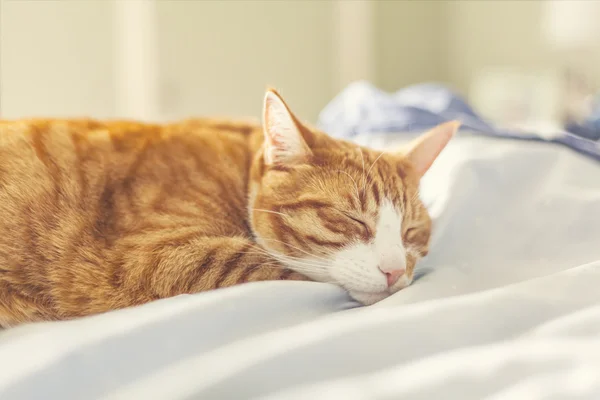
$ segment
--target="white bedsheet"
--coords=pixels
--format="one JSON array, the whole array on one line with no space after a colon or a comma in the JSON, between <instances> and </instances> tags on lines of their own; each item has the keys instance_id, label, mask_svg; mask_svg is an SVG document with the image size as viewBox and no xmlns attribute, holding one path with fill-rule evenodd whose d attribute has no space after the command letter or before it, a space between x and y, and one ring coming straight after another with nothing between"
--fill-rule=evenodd
<instances>
[{"instance_id":1,"label":"white bedsheet","mask_svg":"<svg viewBox=\"0 0 600 400\"><path fill-rule=\"evenodd\" d=\"M35 324L0 333L0 399L58 398L63 399L314 399L600 399L600 164L559 145L465 136L455 139L423 181L423 196L434 218L435 228L430 255L420 264L414 285L373 306L359 309L337 286L306 282L273 282L253 284L191 296L182 296L135 308L64 323ZM389 148L388 140L371 144Z\"/></svg>"}]
</instances>

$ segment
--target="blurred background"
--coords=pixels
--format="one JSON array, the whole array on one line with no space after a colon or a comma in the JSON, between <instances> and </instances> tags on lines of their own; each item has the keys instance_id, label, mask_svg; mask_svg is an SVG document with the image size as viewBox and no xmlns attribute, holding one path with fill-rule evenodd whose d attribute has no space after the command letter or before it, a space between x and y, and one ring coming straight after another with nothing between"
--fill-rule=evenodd
<instances>
[{"instance_id":1,"label":"blurred background","mask_svg":"<svg viewBox=\"0 0 600 400\"><path fill-rule=\"evenodd\" d=\"M153 120L165 120L204 115L259 116L264 87L272 85L279 89L302 118L315 122L320 110L346 85L357 80L367 80L388 92L419 82L442 82L460 93L485 116L499 122L554 121L582 111L600 82L600 3L593 0L520 0L438 1L300 0L230 0L214 1L92 0L52 1L0 0L0 116L6 119L27 116L91 116L101 118L125 117Z\"/></svg>"}]
</instances>

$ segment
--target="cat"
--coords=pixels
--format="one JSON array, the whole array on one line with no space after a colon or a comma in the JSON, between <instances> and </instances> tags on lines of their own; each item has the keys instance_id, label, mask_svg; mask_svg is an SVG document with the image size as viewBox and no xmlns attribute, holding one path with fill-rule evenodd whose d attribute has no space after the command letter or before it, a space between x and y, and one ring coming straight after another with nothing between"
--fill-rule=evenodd
<instances>
[{"instance_id":1,"label":"cat","mask_svg":"<svg viewBox=\"0 0 600 400\"><path fill-rule=\"evenodd\" d=\"M0 121L0 325L7 327L26 322L69 319L136 305L163 298L234 285L238 283L267 280L310 280L338 284L360 303L370 305L411 284L416 261L427 254L432 222L417 193L420 179L457 130L458 122L444 123L421 136L400 153L377 152L343 140L336 140L298 120L278 92L269 88L264 97L263 124L200 119L160 125L128 121L60 120L30 120Z\"/></svg>"}]
</instances>

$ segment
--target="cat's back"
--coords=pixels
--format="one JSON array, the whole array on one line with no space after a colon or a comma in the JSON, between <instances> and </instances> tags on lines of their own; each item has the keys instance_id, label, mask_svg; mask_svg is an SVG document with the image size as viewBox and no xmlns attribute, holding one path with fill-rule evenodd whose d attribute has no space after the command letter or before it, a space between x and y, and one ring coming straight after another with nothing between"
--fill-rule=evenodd
<instances>
[{"instance_id":1,"label":"cat's back","mask_svg":"<svg viewBox=\"0 0 600 400\"><path fill-rule=\"evenodd\" d=\"M222 157L238 156L231 159L246 159L241 153L250 152L256 149L256 139L260 137L260 126L253 122L237 122L206 119L194 119L168 124L149 124L132 121L102 121L86 119L32 119L28 120L0 120L0 182L8 183L7 179L19 176L27 176L33 181L42 171L59 180L59 172L75 172L75 170L97 170L96 172L122 168L136 159L139 163L141 158L152 158L159 164L169 158L178 158L193 154L199 165L214 163L215 155Z\"/></svg>"},{"instance_id":2,"label":"cat's back","mask_svg":"<svg viewBox=\"0 0 600 400\"><path fill-rule=\"evenodd\" d=\"M34 155L43 162L47 157L66 158L84 153L91 148L108 156L112 154L135 153L153 146L166 146L164 150L171 150L170 145L184 143L188 145L203 144L198 150L210 156L211 151L217 148L223 151L237 151L236 147L245 147L250 139L250 146L256 146L256 139L260 140L260 126L256 120L234 121L211 119L192 119L164 124L153 124L122 120L112 120L104 121L89 119L22 119L20 120L0 120L0 163L0 167L15 162L15 158L21 158ZM22 157L14 157L16 152Z\"/></svg>"},{"instance_id":3,"label":"cat's back","mask_svg":"<svg viewBox=\"0 0 600 400\"><path fill-rule=\"evenodd\" d=\"M245 224L248 171L255 150L260 144L260 127L254 123L207 120L192 120L162 125L123 121L65 120L39 120L0 121L0 327L2 323L2 304L24 304L19 310L35 310L40 316L28 315L27 320L52 318L57 298L77 305L80 300L68 296L79 296L86 290L104 290L97 298L115 293L111 279L126 262L137 263L130 251L165 241L197 235L244 235L248 231ZM23 306L36 301L37 307ZM75 286L81 289L77 292L69 290Z\"/></svg>"},{"instance_id":4,"label":"cat's back","mask_svg":"<svg viewBox=\"0 0 600 400\"><path fill-rule=\"evenodd\" d=\"M204 197L211 197L225 187L232 189L245 185L253 153L260 143L260 126L255 123L199 119L166 124L148 124L131 121L61 120L36 119L32 120L0 121L0 216L3 220L17 212L28 212L33 208L49 213L58 208L64 211L81 212L88 209L90 202L105 204L111 201L111 207L126 211L119 199L140 206L157 203L164 205L163 197L189 199L189 193L203 189Z\"/></svg>"}]
</instances>

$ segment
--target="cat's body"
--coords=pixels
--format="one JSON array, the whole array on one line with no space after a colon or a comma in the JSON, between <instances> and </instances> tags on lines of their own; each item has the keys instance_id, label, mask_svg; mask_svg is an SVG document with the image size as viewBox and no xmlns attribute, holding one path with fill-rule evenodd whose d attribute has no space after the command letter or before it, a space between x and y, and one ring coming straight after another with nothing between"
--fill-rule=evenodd
<instances>
[{"instance_id":1,"label":"cat's body","mask_svg":"<svg viewBox=\"0 0 600 400\"><path fill-rule=\"evenodd\" d=\"M411 176L413 168L409 162L358 147L304 127L291 115L275 92L267 92L264 134L261 125L200 120L164 125L117 122L46 120L0 122L0 326L10 326L21 322L72 318L140 304L161 298L259 280L310 279L339 283L358 299L368 304L389 295L406 270L402 288L410 283L416 258L426 252L429 235L429 220L416 195L419 175ZM392 263L386 271L379 266L374 287L372 281L356 290L333 270L326 272L326 258L335 266L344 251L358 251L353 245L386 242L403 247L400 276ZM400 226L408 217L420 222L411 238L407 238ZM399 228L398 239L382 239L380 231ZM381 215L389 213L390 223L383 221ZM357 270L368 268L364 262Z\"/></svg>"}]
</instances>

